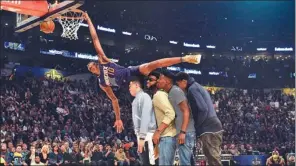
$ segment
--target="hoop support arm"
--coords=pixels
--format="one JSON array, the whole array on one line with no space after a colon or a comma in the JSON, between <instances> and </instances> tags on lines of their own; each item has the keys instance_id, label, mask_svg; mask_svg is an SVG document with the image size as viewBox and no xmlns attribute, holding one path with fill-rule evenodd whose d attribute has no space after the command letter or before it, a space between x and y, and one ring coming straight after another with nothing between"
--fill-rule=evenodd
<instances>
[{"instance_id":1,"label":"hoop support arm","mask_svg":"<svg viewBox=\"0 0 296 166\"><path fill-rule=\"evenodd\" d=\"M39 17L45 15L47 12L48 14L49 6L46 0L1 0L0 3L0 9L12 12L28 15L35 16Z\"/></svg>"}]
</instances>

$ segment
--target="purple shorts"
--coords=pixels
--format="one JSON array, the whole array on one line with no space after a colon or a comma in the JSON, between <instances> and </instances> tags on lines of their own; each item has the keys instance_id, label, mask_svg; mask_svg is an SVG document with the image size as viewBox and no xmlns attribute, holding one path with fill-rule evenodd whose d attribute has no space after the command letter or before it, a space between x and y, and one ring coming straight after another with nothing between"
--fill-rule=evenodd
<instances>
[{"instance_id":1,"label":"purple shorts","mask_svg":"<svg viewBox=\"0 0 296 166\"><path fill-rule=\"evenodd\" d=\"M128 67L130 74L130 76L137 76L142 75L140 72L139 67L140 66L130 66Z\"/></svg>"}]
</instances>

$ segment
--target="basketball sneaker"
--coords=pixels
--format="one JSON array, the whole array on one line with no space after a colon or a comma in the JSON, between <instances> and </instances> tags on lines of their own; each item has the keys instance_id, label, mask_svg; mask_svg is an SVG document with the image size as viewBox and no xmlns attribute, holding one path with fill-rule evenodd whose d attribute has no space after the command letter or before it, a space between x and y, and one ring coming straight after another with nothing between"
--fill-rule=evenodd
<instances>
[{"instance_id":1,"label":"basketball sneaker","mask_svg":"<svg viewBox=\"0 0 296 166\"><path fill-rule=\"evenodd\" d=\"M199 64L201 60L201 55L199 54L197 55L187 55L183 57L182 58L183 62L185 62L195 64Z\"/></svg>"}]
</instances>

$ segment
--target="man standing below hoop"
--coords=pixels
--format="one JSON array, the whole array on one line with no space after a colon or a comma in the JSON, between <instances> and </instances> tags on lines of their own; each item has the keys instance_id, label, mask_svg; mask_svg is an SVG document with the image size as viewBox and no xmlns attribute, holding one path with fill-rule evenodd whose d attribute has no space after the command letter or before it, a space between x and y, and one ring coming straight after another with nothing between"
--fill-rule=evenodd
<instances>
[{"instance_id":1,"label":"man standing below hoop","mask_svg":"<svg viewBox=\"0 0 296 166\"><path fill-rule=\"evenodd\" d=\"M100 84L100 88L105 92L108 97L112 102L112 105L115 112L116 121L114 126L117 130L117 132L121 132L123 129L123 125L120 116L120 110L118 100L113 91L111 87L115 86L119 87L132 75L147 75L154 70L158 68L166 67L184 62L196 64L200 64L201 55L189 55L182 57L177 57L160 59L155 61L139 65L140 66L134 66L127 68L120 66L115 63L111 62L109 58L105 54L102 48L95 28L90 18L87 13L84 13L84 17L87 22L89 26L90 33L94 44L95 49L99 58L98 62L100 63L90 62L87 66L89 71L97 76Z\"/></svg>"},{"instance_id":2,"label":"man standing below hoop","mask_svg":"<svg viewBox=\"0 0 296 166\"><path fill-rule=\"evenodd\" d=\"M132 103L132 113L134 128L136 135L137 135L138 149L139 156L141 160L142 165L155 165L155 159L154 148L152 140L153 133L155 132L157 126L151 98L148 94L143 91L141 82L139 78L135 77L132 79L130 79L129 90L131 95L135 97L135 98Z\"/></svg>"}]
</instances>

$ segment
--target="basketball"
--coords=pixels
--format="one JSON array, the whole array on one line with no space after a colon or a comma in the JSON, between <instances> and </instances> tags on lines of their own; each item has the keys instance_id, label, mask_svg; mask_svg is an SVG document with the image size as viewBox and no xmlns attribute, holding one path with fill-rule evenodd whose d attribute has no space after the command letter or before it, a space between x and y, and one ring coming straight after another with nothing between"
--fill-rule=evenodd
<instances>
[{"instance_id":1,"label":"basketball","mask_svg":"<svg viewBox=\"0 0 296 166\"><path fill-rule=\"evenodd\" d=\"M40 30L45 33L48 34L49 33L53 33L53 32L55 28L55 24L52 20L50 21L45 21L40 24Z\"/></svg>"}]
</instances>

